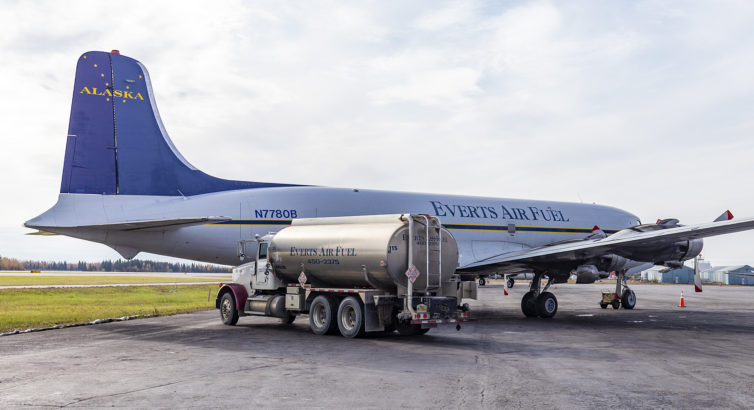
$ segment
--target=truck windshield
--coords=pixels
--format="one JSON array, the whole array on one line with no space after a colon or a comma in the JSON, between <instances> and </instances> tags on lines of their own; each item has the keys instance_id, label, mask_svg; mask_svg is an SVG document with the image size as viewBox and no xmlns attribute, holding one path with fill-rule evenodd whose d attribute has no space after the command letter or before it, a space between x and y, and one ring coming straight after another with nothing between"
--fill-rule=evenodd
<instances>
[{"instance_id":1,"label":"truck windshield","mask_svg":"<svg viewBox=\"0 0 754 410\"><path fill-rule=\"evenodd\" d=\"M268 243L260 243L259 248L259 259L266 259L267 257L267 255Z\"/></svg>"}]
</instances>

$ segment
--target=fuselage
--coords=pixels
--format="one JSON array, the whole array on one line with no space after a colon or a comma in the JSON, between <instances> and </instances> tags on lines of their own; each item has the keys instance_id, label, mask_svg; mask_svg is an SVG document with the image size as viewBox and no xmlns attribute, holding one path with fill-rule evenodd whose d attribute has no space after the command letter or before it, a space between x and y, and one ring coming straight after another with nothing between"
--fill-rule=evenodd
<instances>
[{"instance_id":1,"label":"fuselage","mask_svg":"<svg viewBox=\"0 0 754 410\"><path fill-rule=\"evenodd\" d=\"M628 212L612 207L590 204L514 199L317 187L279 187L235 190L184 197L168 196L60 194L58 204L43 214L27 222L27 226L44 226L57 233L106 244L118 250L129 249L213 263L236 265L244 262L239 256L239 242L282 229L290 224L291 219L300 218L403 213L418 213L438 216L445 227L451 231L459 244L459 266L502 253L536 247L562 240L585 238L596 225L608 234L639 224L639 218ZM200 216L223 216L233 218L225 222L168 229L122 231L76 228L85 225Z\"/></svg>"}]
</instances>

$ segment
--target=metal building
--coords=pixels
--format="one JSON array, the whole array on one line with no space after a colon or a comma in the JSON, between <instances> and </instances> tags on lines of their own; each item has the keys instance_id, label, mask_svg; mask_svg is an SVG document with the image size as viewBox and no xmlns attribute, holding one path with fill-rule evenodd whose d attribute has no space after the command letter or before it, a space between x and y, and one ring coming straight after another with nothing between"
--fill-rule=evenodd
<instances>
[{"instance_id":1,"label":"metal building","mask_svg":"<svg viewBox=\"0 0 754 410\"><path fill-rule=\"evenodd\" d=\"M703 281L709 283L719 283L731 285L747 285L754 286L754 268L748 265L736 265L734 266L726 266L716 267L700 272L700 275Z\"/></svg>"},{"instance_id":2,"label":"metal building","mask_svg":"<svg viewBox=\"0 0 754 410\"><path fill-rule=\"evenodd\" d=\"M694 283L694 271L691 267L683 266L682 268L669 270L667 267L661 266L656 266L641 272L641 278L642 282L680 283L687 284Z\"/></svg>"}]
</instances>

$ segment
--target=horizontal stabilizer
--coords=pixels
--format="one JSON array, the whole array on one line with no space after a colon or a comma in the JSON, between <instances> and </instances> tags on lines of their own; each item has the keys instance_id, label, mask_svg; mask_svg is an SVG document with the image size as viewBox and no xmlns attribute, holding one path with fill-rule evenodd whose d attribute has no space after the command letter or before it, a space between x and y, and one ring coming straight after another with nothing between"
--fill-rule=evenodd
<instances>
[{"instance_id":1,"label":"horizontal stabilizer","mask_svg":"<svg viewBox=\"0 0 754 410\"><path fill-rule=\"evenodd\" d=\"M44 230L40 230L36 232L26 233L25 235L44 236L50 236L59 235L59 234L51 232L43 231Z\"/></svg>"},{"instance_id":2,"label":"horizontal stabilizer","mask_svg":"<svg viewBox=\"0 0 754 410\"><path fill-rule=\"evenodd\" d=\"M208 217L193 217L168 219L128 221L113 223L60 227L55 227L55 229L65 228L66 229L96 229L114 231L128 231L152 229L174 228L195 225L228 221L233 218L220 216L210 216ZM41 230L46 227L28 226L30 227L37 228Z\"/></svg>"}]
</instances>

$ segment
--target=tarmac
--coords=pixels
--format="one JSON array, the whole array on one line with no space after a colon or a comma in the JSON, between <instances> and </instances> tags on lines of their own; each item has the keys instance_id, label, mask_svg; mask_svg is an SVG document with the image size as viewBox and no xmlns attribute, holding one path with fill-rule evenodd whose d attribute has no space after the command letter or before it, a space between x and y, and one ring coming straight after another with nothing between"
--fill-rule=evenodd
<instances>
[{"instance_id":1,"label":"tarmac","mask_svg":"<svg viewBox=\"0 0 754 410\"><path fill-rule=\"evenodd\" d=\"M475 321L464 324L459 332L452 326L439 327L422 336L381 335L358 339L313 335L309 329L306 315L286 326L271 318L242 317L236 327L222 326L217 310L0 337L0 408L89 407L168 408L331 408L713 408L754 408L754 288L706 286L702 294L693 294L693 285L634 285L638 300L635 310L599 308L600 290L614 284L560 285L553 291L559 299L559 311L555 319L526 319L520 311L520 299L526 289L519 283L504 297L502 285L493 284L479 289L479 300L470 302ZM685 294L686 309L677 307L681 289Z\"/></svg>"}]
</instances>

